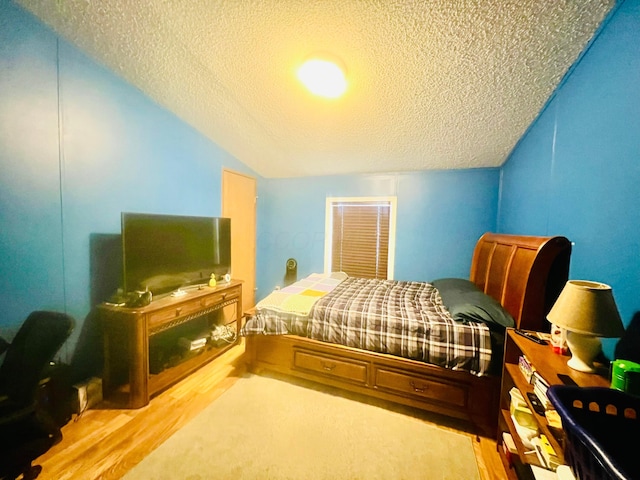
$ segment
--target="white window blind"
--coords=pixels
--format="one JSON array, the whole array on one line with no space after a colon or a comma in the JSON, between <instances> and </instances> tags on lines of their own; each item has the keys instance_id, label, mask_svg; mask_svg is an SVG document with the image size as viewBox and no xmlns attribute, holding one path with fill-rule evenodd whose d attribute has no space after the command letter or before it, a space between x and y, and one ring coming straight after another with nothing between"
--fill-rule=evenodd
<instances>
[{"instance_id":1,"label":"white window blind","mask_svg":"<svg viewBox=\"0 0 640 480\"><path fill-rule=\"evenodd\" d=\"M347 200L332 200L326 205L330 211L330 220L331 232L327 239L330 243L330 271L342 271L351 276L367 278L388 279L390 270L390 247L392 235L392 216L394 212L394 203L390 200Z\"/></svg>"}]
</instances>

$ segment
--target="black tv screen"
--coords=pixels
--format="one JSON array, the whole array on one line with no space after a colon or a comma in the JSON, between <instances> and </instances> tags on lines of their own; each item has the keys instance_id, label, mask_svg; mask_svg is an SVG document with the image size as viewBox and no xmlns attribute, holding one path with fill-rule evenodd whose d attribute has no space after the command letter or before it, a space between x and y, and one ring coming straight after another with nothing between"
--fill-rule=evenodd
<instances>
[{"instance_id":1,"label":"black tv screen","mask_svg":"<svg viewBox=\"0 0 640 480\"><path fill-rule=\"evenodd\" d=\"M127 292L149 290L155 295L169 292L183 287L208 283L213 273L219 278L230 272L231 262L231 223L230 218L164 215L123 212L121 216L122 226L123 262L123 290Z\"/></svg>"}]
</instances>

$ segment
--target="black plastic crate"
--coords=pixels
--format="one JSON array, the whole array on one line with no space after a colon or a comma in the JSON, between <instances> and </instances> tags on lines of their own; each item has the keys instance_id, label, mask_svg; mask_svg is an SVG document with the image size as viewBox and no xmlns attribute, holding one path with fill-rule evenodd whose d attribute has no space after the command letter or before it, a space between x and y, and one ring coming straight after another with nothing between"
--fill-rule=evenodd
<instances>
[{"instance_id":1,"label":"black plastic crate","mask_svg":"<svg viewBox=\"0 0 640 480\"><path fill-rule=\"evenodd\" d=\"M566 463L570 466L577 480L629 480L640 479L640 450L639 446L640 434L640 398L620 391L604 387L582 387L559 385L549 387L547 395L561 417L566 441L564 454Z\"/></svg>"}]
</instances>

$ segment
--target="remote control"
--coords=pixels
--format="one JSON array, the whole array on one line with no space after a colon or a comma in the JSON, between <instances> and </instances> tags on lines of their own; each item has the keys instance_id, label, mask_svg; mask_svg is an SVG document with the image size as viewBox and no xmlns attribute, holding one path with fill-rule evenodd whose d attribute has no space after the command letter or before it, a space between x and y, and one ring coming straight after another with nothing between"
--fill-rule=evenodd
<instances>
[{"instance_id":1,"label":"remote control","mask_svg":"<svg viewBox=\"0 0 640 480\"><path fill-rule=\"evenodd\" d=\"M534 342L542 345L546 345L547 341L538 337L534 334L517 329L516 328L515 332L520 335Z\"/></svg>"}]
</instances>

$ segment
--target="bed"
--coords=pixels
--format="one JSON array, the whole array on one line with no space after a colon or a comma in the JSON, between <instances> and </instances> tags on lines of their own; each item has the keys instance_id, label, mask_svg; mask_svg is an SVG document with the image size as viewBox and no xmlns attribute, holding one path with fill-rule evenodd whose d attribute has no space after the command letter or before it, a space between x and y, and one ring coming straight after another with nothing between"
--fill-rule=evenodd
<instances>
[{"instance_id":1,"label":"bed","mask_svg":"<svg viewBox=\"0 0 640 480\"><path fill-rule=\"evenodd\" d=\"M480 434L492 437L496 434L501 368L505 327L543 331L548 329L546 315L568 278L571 244L565 237L538 237L486 233L478 240L473 253L469 279L444 278L426 282L393 281L352 278L340 273L311 275L280 291L275 291L259 302L243 327L250 369L256 373L266 370L348 390L352 392L470 421Z\"/></svg>"}]
</instances>

